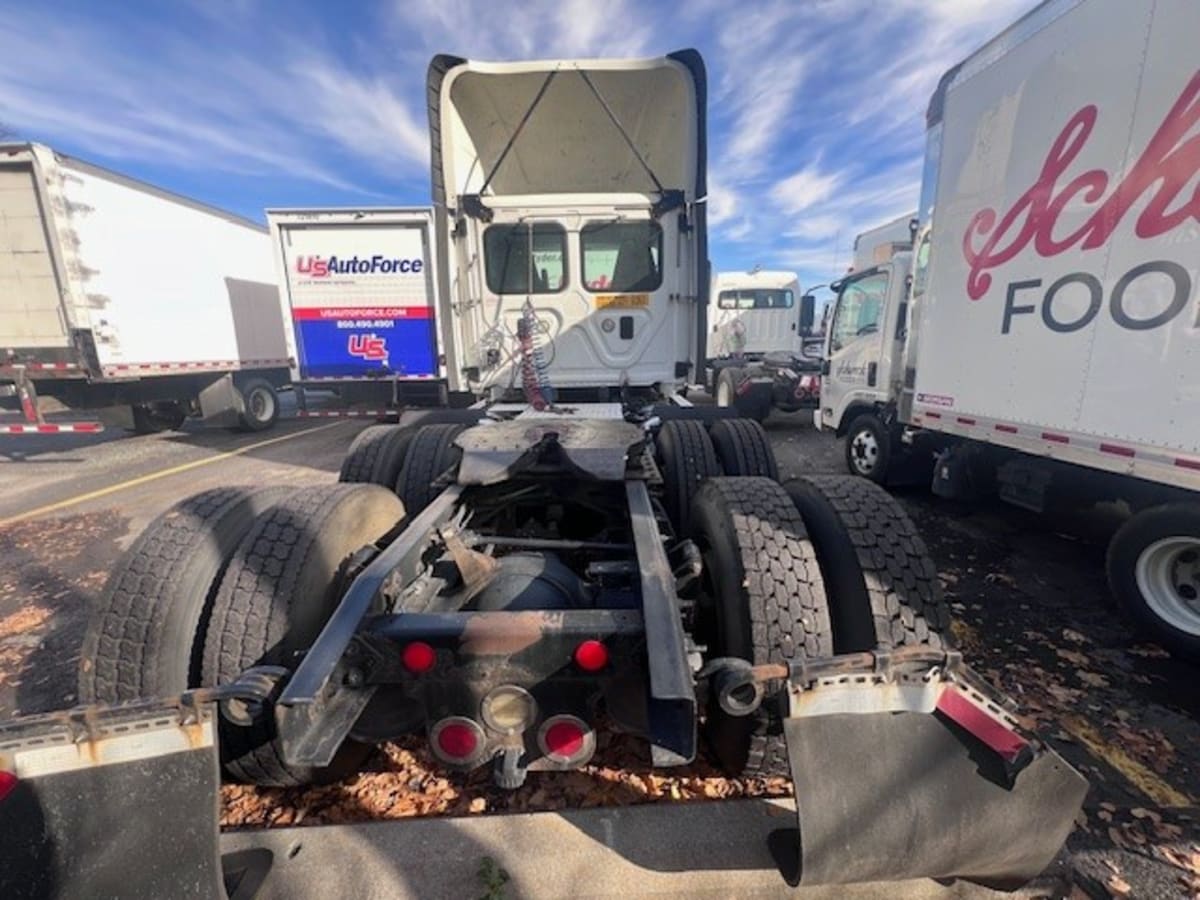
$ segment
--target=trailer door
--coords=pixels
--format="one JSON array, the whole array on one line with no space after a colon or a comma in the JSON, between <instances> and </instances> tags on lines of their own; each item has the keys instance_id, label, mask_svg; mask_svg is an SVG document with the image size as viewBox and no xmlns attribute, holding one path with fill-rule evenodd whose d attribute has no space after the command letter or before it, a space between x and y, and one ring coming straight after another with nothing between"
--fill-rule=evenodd
<instances>
[{"instance_id":1,"label":"trailer door","mask_svg":"<svg viewBox=\"0 0 1200 900\"><path fill-rule=\"evenodd\" d=\"M24 349L61 348L69 345L65 320L61 310L59 286L33 170L29 163L0 166L0 348Z\"/></svg>"}]
</instances>

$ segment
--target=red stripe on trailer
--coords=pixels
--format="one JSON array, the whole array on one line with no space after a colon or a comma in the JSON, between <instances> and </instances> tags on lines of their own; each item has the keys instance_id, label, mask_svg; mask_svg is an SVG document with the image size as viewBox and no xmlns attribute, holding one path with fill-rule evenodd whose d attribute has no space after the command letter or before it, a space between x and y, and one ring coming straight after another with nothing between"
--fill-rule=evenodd
<instances>
[{"instance_id":1,"label":"red stripe on trailer","mask_svg":"<svg viewBox=\"0 0 1200 900\"><path fill-rule=\"evenodd\" d=\"M1041 436L1044 440L1064 444L1069 444L1070 440L1068 436L1050 432L1042 432Z\"/></svg>"},{"instance_id":2,"label":"red stripe on trailer","mask_svg":"<svg viewBox=\"0 0 1200 900\"><path fill-rule=\"evenodd\" d=\"M944 691L938 701L936 709L980 740L1003 758L1011 762L1027 747L1027 742L1020 736L955 687L951 686Z\"/></svg>"},{"instance_id":3,"label":"red stripe on trailer","mask_svg":"<svg viewBox=\"0 0 1200 900\"><path fill-rule=\"evenodd\" d=\"M941 419L943 414L936 412L930 411L926 411L925 415L933 419Z\"/></svg>"},{"instance_id":4,"label":"red stripe on trailer","mask_svg":"<svg viewBox=\"0 0 1200 900\"><path fill-rule=\"evenodd\" d=\"M957 416L957 422L964 425L973 426L977 424L976 419L969 417Z\"/></svg>"},{"instance_id":5,"label":"red stripe on trailer","mask_svg":"<svg viewBox=\"0 0 1200 900\"><path fill-rule=\"evenodd\" d=\"M1173 464L1177 467L1185 468L1200 471L1200 460L1196 460L1181 458L1176 458Z\"/></svg>"},{"instance_id":6,"label":"red stripe on trailer","mask_svg":"<svg viewBox=\"0 0 1200 900\"><path fill-rule=\"evenodd\" d=\"M334 307L326 308L298 307L292 309L292 319L298 321L327 320L410 319L428 319L432 317L432 308L428 306L401 306L399 307Z\"/></svg>"},{"instance_id":7,"label":"red stripe on trailer","mask_svg":"<svg viewBox=\"0 0 1200 900\"><path fill-rule=\"evenodd\" d=\"M1108 454L1131 458L1135 457L1136 451L1132 448L1102 442L1099 446L1100 451Z\"/></svg>"},{"instance_id":8,"label":"red stripe on trailer","mask_svg":"<svg viewBox=\"0 0 1200 900\"><path fill-rule=\"evenodd\" d=\"M116 364L104 367L105 372L122 371L180 371L279 366L290 366L292 361L288 359L247 359L245 360L222 360L175 362L157 362Z\"/></svg>"},{"instance_id":9,"label":"red stripe on trailer","mask_svg":"<svg viewBox=\"0 0 1200 900\"><path fill-rule=\"evenodd\" d=\"M1014 434L1018 433L1019 429L1015 426L1001 423L997 423L994 427L996 431L1005 433Z\"/></svg>"},{"instance_id":10,"label":"red stripe on trailer","mask_svg":"<svg viewBox=\"0 0 1200 900\"><path fill-rule=\"evenodd\" d=\"M308 411L298 411L298 417L308 418L367 417L372 417L376 418L398 413L400 410L351 410L347 411L339 410L326 410Z\"/></svg>"},{"instance_id":11,"label":"red stripe on trailer","mask_svg":"<svg viewBox=\"0 0 1200 900\"><path fill-rule=\"evenodd\" d=\"M46 434L69 433L99 433L103 431L103 425L99 423L76 423L69 424L12 425L0 426L0 432L11 434Z\"/></svg>"}]
</instances>

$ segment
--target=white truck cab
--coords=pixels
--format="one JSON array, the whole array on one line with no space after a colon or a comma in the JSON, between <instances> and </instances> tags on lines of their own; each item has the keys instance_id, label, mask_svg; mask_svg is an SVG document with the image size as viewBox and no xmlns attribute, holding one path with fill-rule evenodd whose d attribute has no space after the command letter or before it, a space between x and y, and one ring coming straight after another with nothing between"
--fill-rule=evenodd
<instances>
[{"instance_id":1,"label":"white truck cab","mask_svg":"<svg viewBox=\"0 0 1200 900\"><path fill-rule=\"evenodd\" d=\"M800 327L800 285L795 273L783 271L765 271L756 269L749 272L728 272L715 275L710 293L709 329L706 355L709 360L738 356L759 356L773 352L799 354L802 346Z\"/></svg>"},{"instance_id":2,"label":"white truck cab","mask_svg":"<svg viewBox=\"0 0 1200 900\"><path fill-rule=\"evenodd\" d=\"M447 364L453 386L498 400L538 385L542 391L584 397L616 387L670 396L689 382L700 357L707 289L707 253L704 211L704 70L698 54L687 51L656 59L485 63L444 56L435 58L429 72L434 192L440 257L447 261L441 273L448 335Z\"/></svg>"}]
</instances>

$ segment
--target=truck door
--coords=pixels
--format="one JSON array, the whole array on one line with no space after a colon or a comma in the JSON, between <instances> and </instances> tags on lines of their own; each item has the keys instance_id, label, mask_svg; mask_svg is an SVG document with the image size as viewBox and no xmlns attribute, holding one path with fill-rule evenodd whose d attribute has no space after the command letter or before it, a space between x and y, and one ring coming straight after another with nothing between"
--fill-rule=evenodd
<instances>
[{"instance_id":1,"label":"truck door","mask_svg":"<svg viewBox=\"0 0 1200 900\"><path fill-rule=\"evenodd\" d=\"M821 423L823 427L837 428L846 410L856 401L874 402L886 395L886 377L883 371L884 323L890 275L890 268L876 268L847 278L841 284L826 341L825 368L821 391Z\"/></svg>"}]
</instances>

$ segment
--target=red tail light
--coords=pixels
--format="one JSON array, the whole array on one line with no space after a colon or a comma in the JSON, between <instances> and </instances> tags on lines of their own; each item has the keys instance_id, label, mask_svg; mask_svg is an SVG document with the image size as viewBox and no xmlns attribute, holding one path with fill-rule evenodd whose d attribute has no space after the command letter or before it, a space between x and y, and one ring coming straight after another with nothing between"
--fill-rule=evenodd
<instances>
[{"instance_id":1,"label":"red tail light","mask_svg":"<svg viewBox=\"0 0 1200 900\"><path fill-rule=\"evenodd\" d=\"M579 668L588 672L598 672L607 666L609 659L608 648L599 640L585 640L575 649L574 658Z\"/></svg>"},{"instance_id":2,"label":"red tail light","mask_svg":"<svg viewBox=\"0 0 1200 900\"><path fill-rule=\"evenodd\" d=\"M18 783L18 779L16 775L8 771L0 770L0 801L3 801L16 787Z\"/></svg>"},{"instance_id":3,"label":"red tail light","mask_svg":"<svg viewBox=\"0 0 1200 900\"><path fill-rule=\"evenodd\" d=\"M436 663L436 652L433 647L423 642L418 641L407 644L403 649L401 659L404 666L408 671L414 674L420 674L430 671Z\"/></svg>"},{"instance_id":4,"label":"red tail light","mask_svg":"<svg viewBox=\"0 0 1200 900\"><path fill-rule=\"evenodd\" d=\"M484 755L486 738L481 727L473 721L464 717L448 717L437 722L430 731L431 746L434 753L440 760L450 765L468 767L480 762Z\"/></svg>"},{"instance_id":5,"label":"red tail light","mask_svg":"<svg viewBox=\"0 0 1200 900\"><path fill-rule=\"evenodd\" d=\"M574 768L586 764L595 752L595 733L587 723L577 717L569 715L558 715L549 718L543 723L538 732L538 743L546 759L556 767L565 768Z\"/></svg>"}]
</instances>

